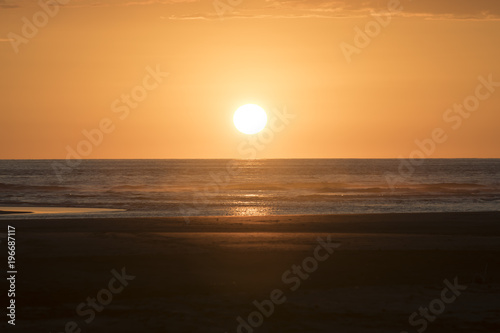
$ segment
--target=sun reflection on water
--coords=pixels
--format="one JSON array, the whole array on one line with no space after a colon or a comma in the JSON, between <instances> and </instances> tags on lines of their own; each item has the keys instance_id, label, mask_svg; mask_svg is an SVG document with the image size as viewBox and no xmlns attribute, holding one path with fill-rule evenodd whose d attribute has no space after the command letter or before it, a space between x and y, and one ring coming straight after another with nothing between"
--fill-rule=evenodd
<instances>
[{"instance_id":1,"label":"sun reflection on water","mask_svg":"<svg viewBox=\"0 0 500 333\"><path fill-rule=\"evenodd\" d=\"M260 216L273 215L271 214L271 210L269 207L263 206L241 207L234 207L229 210L229 215L238 216Z\"/></svg>"}]
</instances>

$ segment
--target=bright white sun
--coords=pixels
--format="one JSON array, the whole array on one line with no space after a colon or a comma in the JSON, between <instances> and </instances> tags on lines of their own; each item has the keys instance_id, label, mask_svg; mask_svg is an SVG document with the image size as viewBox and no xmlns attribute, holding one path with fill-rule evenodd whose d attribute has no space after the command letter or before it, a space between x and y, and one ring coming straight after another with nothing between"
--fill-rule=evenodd
<instances>
[{"instance_id":1,"label":"bright white sun","mask_svg":"<svg viewBox=\"0 0 500 333\"><path fill-rule=\"evenodd\" d=\"M267 115L264 109L257 105L253 104L249 104L241 106L237 109L234 115L233 120L236 127L239 131L245 134L255 134L263 130L267 123Z\"/></svg>"}]
</instances>

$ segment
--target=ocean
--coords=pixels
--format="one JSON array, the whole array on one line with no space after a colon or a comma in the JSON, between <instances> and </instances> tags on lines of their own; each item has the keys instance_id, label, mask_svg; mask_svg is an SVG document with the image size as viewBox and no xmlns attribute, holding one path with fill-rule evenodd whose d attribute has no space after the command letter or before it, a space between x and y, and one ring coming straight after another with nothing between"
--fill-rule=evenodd
<instances>
[{"instance_id":1,"label":"ocean","mask_svg":"<svg viewBox=\"0 0 500 333\"><path fill-rule=\"evenodd\" d=\"M121 209L117 212L80 213L73 217L150 217L173 216L236 216L310 214L399 213L416 212L464 212L500 210L500 159L434 159L415 161L392 159L279 159L275 160L84 160L75 167L61 169L60 165L66 165L64 160L0 160L0 206L33 207L77 207ZM5 215L0 218L40 218L39 214ZM67 217L66 213L57 217Z\"/></svg>"}]
</instances>

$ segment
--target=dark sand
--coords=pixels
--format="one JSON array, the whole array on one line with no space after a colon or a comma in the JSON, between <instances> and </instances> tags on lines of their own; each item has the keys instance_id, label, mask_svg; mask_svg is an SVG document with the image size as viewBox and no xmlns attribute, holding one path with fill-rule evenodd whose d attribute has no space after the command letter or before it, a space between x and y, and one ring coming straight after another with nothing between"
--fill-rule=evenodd
<instances>
[{"instance_id":1,"label":"dark sand","mask_svg":"<svg viewBox=\"0 0 500 333\"><path fill-rule=\"evenodd\" d=\"M16 327L9 326L5 315L0 323L0 332L64 332L66 323L73 321L79 326L67 332L171 332L236 332L238 315L245 318L256 309L252 302L268 299L272 290L281 288L287 299L254 332L414 332L422 326L411 327L407 319L411 314L440 296L446 278L450 281L457 277L459 283L468 287L427 327L426 332L500 332L500 213L406 214L193 218L188 226L179 218L66 220L0 220L0 234L6 234L8 224L16 227L17 266L16 301ZM293 291L282 280L283 273L313 254L319 235L325 239L328 235L342 245ZM136 277L88 324L75 311L78 305L108 286L112 269L122 270ZM6 263L6 239L2 238L0 261ZM2 279L2 307L7 306L5 292L9 288Z\"/></svg>"}]
</instances>

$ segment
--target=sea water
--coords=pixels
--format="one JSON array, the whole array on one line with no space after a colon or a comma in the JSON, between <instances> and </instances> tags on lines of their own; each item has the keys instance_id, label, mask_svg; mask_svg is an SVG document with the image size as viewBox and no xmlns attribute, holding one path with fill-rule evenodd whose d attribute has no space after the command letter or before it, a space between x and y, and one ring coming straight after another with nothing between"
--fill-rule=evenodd
<instances>
[{"instance_id":1,"label":"sea water","mask_svg":"<svg viewBox=\"0 0 500 333\"><path fill-rule=\"evenodd\" d=\"M215 216L234 216L308 214L400 213L411 212L453 212L500 211L500 159L436 159L422 160L413 164L406 160L392 159L278 159L274 160L84 160L77 166L65 169L63 173L54 166L64 164L64 160L0 160L0 206L33 207L82 207L118 209L122 212L78 214L79 217ZM37 215L5 215L0 218L33 218Z\"/></svg>"}]
</instances>

